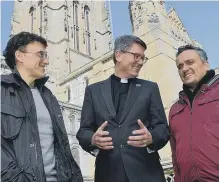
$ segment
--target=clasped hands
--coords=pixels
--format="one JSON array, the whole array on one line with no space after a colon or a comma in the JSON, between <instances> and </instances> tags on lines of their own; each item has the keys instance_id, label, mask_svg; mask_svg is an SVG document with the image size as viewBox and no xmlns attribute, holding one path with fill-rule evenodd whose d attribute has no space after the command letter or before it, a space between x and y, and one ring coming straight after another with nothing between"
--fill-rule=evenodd
<instances>
[{"instance_id":1,"label":"clasped hands","mask_svg":"<svg viewBox=\"0 0 219 182\"><path fill-rule=\"evenodd\" d=\"M151 144L152 142L152 135L144 125L140 119L137 120L139 121L137 121L140 128L139 130L135 130L131 133L134 135L130 136L129 137L127 142L130 146L137 147L145 147ZM109 132L104 130L108 123L106 120L98 129L92 137L91 144L96 146L101 149L105 150L109 150L114 148L112 139L109 135Z\"/></svg>"}]
</instances>

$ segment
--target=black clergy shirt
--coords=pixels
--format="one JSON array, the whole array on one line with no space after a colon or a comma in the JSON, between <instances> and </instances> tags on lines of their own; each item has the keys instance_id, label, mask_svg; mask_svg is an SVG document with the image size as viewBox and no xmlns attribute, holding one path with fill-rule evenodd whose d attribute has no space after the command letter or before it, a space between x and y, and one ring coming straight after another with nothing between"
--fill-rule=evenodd
<instances>
[{"instance_id":1,"label":"black clergy shirt","mask_svg":"<svg viewBox=\"0 0 219 182\"><path fill-rule=\"evenodd\" d=\"M123 110L124 109L128 94L130 85L130 83L134 81L135 79L136 78L122 79L120 78L113 74L112 76L111 74L111 86L112 98L113 102L116 112L116 117L117 121L119 121L121 117Z\"/></svg>"}]
</instances>

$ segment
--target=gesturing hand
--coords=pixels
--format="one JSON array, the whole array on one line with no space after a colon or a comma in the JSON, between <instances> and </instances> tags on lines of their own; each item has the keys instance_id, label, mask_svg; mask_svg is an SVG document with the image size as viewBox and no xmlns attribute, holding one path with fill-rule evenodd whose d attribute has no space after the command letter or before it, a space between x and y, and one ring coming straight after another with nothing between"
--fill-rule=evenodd
<instances>
[{"instance_id":1,"label":"gesturing hand","mask_svg":"<svg viewBox=\"0 0 219 182\"><path fill-rule=\"evenodd\" d=\"M137 147L145 147L151 144L152 142L152 136L150 132L148 130L144 125L140 119L138 119L138 122L137 120L139 127L140 125L140 129L139 130L135 130L131 133L136 136L129 136L128 141L127 143L132 146Z\"/></svg>"},{"instance_id":2,"label":"gesturing hand","mask_svg":"<svg viewBox=\"0 0 219 182\"><path fill-rule=\"evenodd\" d=\"M94 135L93 135L92 139L91 144L96 146L101 149L106 150L114 149L113 148L112 138L108 136L109 134L109 132L108 131L104 131L104 130L108 123L106 120L98 129Z\"/></svg>"}]
</instances>

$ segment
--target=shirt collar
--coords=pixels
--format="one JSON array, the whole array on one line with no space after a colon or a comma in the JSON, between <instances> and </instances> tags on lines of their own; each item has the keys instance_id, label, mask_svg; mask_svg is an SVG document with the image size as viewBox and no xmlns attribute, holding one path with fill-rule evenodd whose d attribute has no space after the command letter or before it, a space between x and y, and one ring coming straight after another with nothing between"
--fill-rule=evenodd
<instances>
[{"instance_id":1,"label":"shirt collar","mask_svg":"<svg viewBox=\"0 0 219 182\"><path fill-rule=\"evenodd\" d=\"M114 74L112 74L111 77L111 79L117 82L126 84L131 82L135 80L137 78L121 78L117 76Z\"/></svg>"},{"instance_id":2,"label":"shirt collar","mask_svg":"<svg viewBox=\"0 0 219 182\"><path fill-rule=\"evenodd\" d=\"M38 88L42 88L45 84L49 78L48 76L44 76L43 78L35 80L35 86L40 87ZM25 84L25 82L22 78L16 67L12 70L12 74L14 75L15 79L14 79L17 83L17 80L19 85L20 85L20 81L24 82Z\"/></svg>"}]
</instances>

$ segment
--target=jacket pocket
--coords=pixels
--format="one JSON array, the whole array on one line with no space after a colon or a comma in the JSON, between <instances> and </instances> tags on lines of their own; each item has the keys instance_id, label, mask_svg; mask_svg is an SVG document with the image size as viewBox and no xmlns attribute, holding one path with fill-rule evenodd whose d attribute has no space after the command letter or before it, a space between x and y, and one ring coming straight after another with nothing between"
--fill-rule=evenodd
<instances>
[{"instance_id":1,"label":"jacket pocket","mask_svg":"<svg viewBox=\"0 0 219 182\"><path fill-rule=\"evenodd\" d=\"M218 89L216 90L212 90L211 92L209 91L210 92L205 94L207 95L204 95L199 99L198 104L201 105L209 104L213 102L214 103L215 101L215 105L219 102L219 98Z\"/></svg>"},{"instance_id":2,"label":"jacket pocket","mask_svg":"<svg viewBox=\"0 0 219 182\"><path fill-rule=\"evenodd\" d=\"M170 111L169 116L169 120L170 120L175 116L179 114L183 111L186 106L186 104L178 104L174 106Z\"/></svg>"},{"instance_id":3,"label":"jacket pocket","mask_svg":"<svg viewBox=\"0 0 219 182\"><path fill-rule=\"evenodd\" d=\"M8 104L2 104L1 107L1 135L3 138L10 139L14 139L19 134L23 121L25 117L25 111L21 109Z\"/></svg>"},{"instance_id":4,"label":"jacket pocket","mask_svg":"<svg viewBox=\"0 0 219 182\"><path fill-rule=\"evenodd\" d=\"M219 94L215 94L213 95L209 94L205 97L203 97L203 99L199 101L199 107L202 109L202 113L200 115L202 123L204 123L205 129L210 133L211 133L218 138L219 136Z\"/></svg>"}]
</instances>

